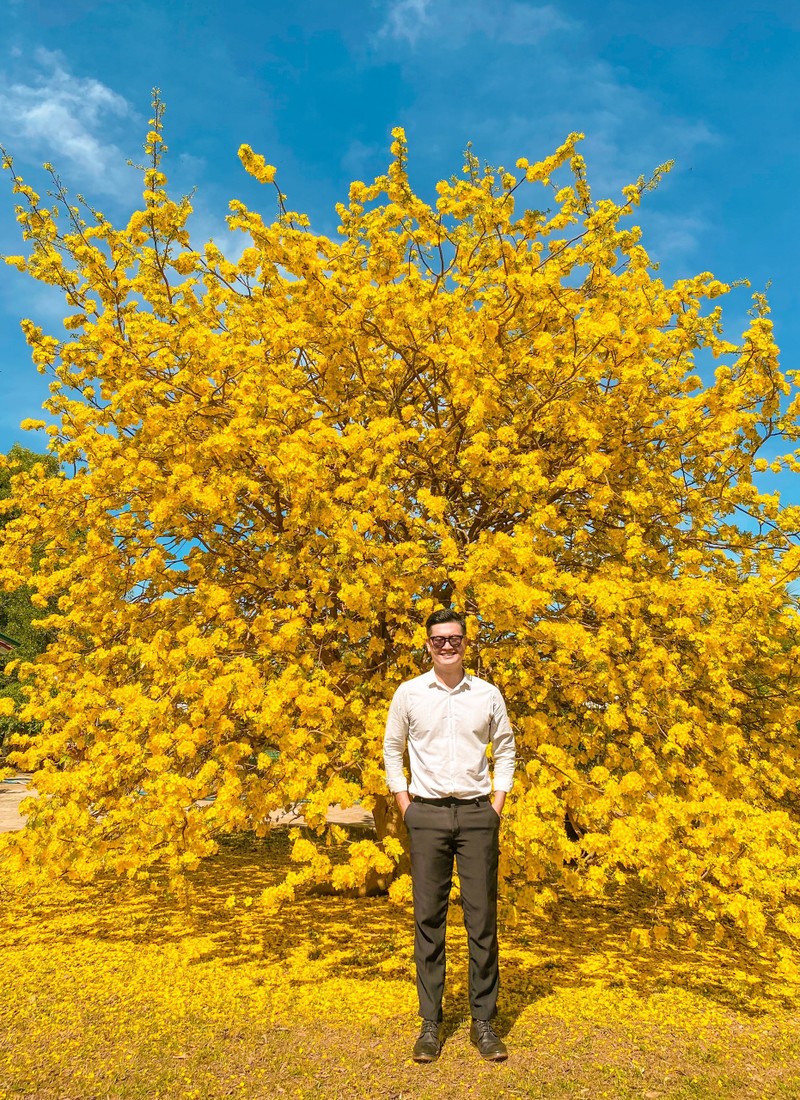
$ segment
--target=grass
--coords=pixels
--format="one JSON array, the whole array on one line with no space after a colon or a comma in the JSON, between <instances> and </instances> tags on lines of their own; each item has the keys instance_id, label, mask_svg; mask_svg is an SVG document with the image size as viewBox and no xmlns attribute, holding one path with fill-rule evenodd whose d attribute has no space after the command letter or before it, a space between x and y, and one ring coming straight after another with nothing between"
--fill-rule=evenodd
<instances>
[{"instance_id":1,"label":"grass","mask_svg":"<svg viewBox=\"0 0 800 1100\"><path fill-rule=\"evenodd\" d=\"M631 953L629 929L643 925L642 898L630 893L603 904L567 899L552 920L521 919L501 929L502 1006L497 1025L512 1053L504 1065L484 1064L469 1043L465 937L456 905L448 932L449 970L442 1057L431 1066L417 1066L408 1057L417 1026L409 911L382 899L305 898L276 916L231 901L279 880L288 857L287 843L276 835L267 846L244 843L229 846L194 876L189 897L179 901L156 884L109 884L79 891L61 888L6 900L0 918L0 1097L36 1100L216 1100L230 1097L425 1100L443 1097L646 1100L746 1100L800 1097L800 1019L792 987L776 975L775 960L745 947L707 943L691 949L666 942Z\"/></svg>"}]
</instances>

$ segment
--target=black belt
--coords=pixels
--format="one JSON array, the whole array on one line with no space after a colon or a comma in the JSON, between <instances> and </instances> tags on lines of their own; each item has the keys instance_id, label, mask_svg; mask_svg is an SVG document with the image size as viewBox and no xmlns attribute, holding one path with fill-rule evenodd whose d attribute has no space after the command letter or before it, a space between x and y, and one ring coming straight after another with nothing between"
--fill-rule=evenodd
<instances>
[{"instance_id":1,"label":"black belt","mask_svg":"<svg viewBox=\"0 0 800 1100\"><path fill-rule=\"evenodd\" d=\"M435 798L425 798L414 794L411 799L414 802L437 806L449 807L463 805L478 805L490 802L490 797L486 795L465 799L453 797Z\"/></svg>"}]
</instances>

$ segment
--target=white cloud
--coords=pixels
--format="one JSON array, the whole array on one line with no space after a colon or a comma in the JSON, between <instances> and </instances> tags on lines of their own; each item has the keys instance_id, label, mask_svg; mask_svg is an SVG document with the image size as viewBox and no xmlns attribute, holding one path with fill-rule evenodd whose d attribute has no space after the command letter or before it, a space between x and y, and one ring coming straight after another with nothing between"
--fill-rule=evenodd
<instances>
[{"instance_id":1,"label":"white cloud","mask_svg":"<svg viewBox=\"0 0 800 1100\"><path fill-rule=\"evenodd\" d=\"M522 3L512 3L494 9L490 16L494 29L494 36L500 41L522 45L534 44L555 31L573 29L574 23L561 14L551 5L535 7Z\"/></svg>"},{"instance_id":2,"label":"white cloud","mask_svg":"<svg viewBox=\"0 0 800 1100\"><path fill-rule=\"evenodd\" d=\"M70 313L74 313L75 309L66 302L63 291L59 288L34 281L29 276L10 270L6 270L0 283L0 314L9 319L14 327L18 326L22 318L29 318L49 332L63 333L62 326L63 318ZM22 251L17 244L16 252Z\"/></svg>"},{"instance_id":3,"label":"white cloud","mask_svg":"<svg viewBox=\"0 0 800 1100\"><path fill-rule=\"evenodd\" d=\"M207 166L206 158L189 153L181 152L178 156L178 167L180 174L192 180L192 186L194 186L198 178L205 173Z\"/></svg>"},{"instance_id":4,"label":"white cloud","mask_svg":"<svg viewBox=\"0 0 800 1100\"><path fill-rule=\"evenodd\" d=\"M131 107L123 97L98 80L76 76L69 71L65 58L59 53L38 49L35 54L35 62L26 82L15 80L6 72L0 72L0 132L14 154L16 143L24 143L24 149L17 152L28 158L34 154L54 163L58 169L68 168L79 178L81 186L90 184L93 190L113 195L131 187L132 174L126 167L126 157L109 137L109 130L123 120L132 117Z\"/></svg>"},{"instance_id":5,"label":"white cloud","mask_svg":"<svg viewBox=\"0 0 800 1100\"><path fill-rule=\"evenodd\" d=\"M429 11L432 0L391 0L388 5L386 19L379 32L378 38L386 37L403 40L413 45L431 22Z\"/></svg>"},{"instance_id":6,"label":"white cloud","mask_svg":"<svg viewBox=\"0 0 800 1100\"><path fill-rule=\"evenodd\" d=\"M666 264L671 268L682 268L691 263L699 250L700 243L712 229L711 223L705 218L698 214L663 213L649 210L645 207L641 214L635 215L635 220L643 226L644 234L643 242L652 259L660 263Z\"/></svg>"},{"instance_id":7,"label":"white cloud","mask_svg":"<svg viewBox=\"0 0 800 1100\"><path fill-rule=\"evenodd\" d=\"M350 179L364 179L375 175L382 171L386 157L386 146L375 144L369 145L357 138L353 138L341 158L340 163Z\"/></svg>"},{"instance_id":8,"label":"white cloud","mask_svg":"<svg viewBox=\"0 0 800 1100\"><path fill-rule=\"evenodd\" d=\"M648 195L632 220L641 223L654 258L675 266L690 263L710 231L714 219L694 201L689 208L676 205L675 195L692 193L685 188L688 170L723 139L679 97L664 94L635 78L624 66L610 62L599 53L591 24L565 18L556 5L512 0L433 0L416 10L408 0L395 0L386 7L382 38L372 44L382 63L388 48L399 55L406 79L416 94L396 121L403 124L410 136L412 156L438 166L473 141L475 154L492 164L512 168L519 156L534 161L552 152L572 130L587 135L580 149L586 159L589 180L595 198L620 196L620 189L669 159L676 162L675 174L665 180L656 195ZM552 197L533 188L520 193L520 201L548 205Z\"/></svg>"},{"instance_id":9,"label":"white cloud","mask_svg":"<svg viewBox=\"0 0 800 1100\"><path fill-rule=\"evenodd\" d=\"M193 211L187 226L190 233L191 245L195 251L202 252L206 244L211 242L218 247L228 261L235 264L239 262L245 249L252 244L249 234L238 230L230 230L226 220L226 215L208 205L201 192L191 199Z\"/></svg>"},{"instance_id":10,"label":"white cloud","mask_svg":"<svg viewBox=\"0 0 800 1100\"><path fill-rule=\"evenodd\" d=\"M675 159L677 173L684 173L701 151L719 144L721 139L703 119L667 110L653 93L632 84L626 71L594 57L579 63L560 49L540 47L528 68L515 70L513 101L509 96L509 68L513 60L499 49L497 60L474 70L467 89L459 74L454 89L447 86L455 66L443 69L435 85L423 84L412 114L425 123L415 125L414 117L403 120L414 135L411 150L424 132L429 148L441 157L440 143L471 140L479 158L511 168L521 155L533 161L552 152L571 131L583 132L587 139L579 147L587 162L588 177L595 197L619 197L621 187L649 174L661 163Z\"/></svg>"},{"instance_id":11,"label":"white cloud","mask_svg":"<svg viewBox=\"0 0 800 1100\"><path fill-rule=\"evenodd\" d=\"M631 84L625 72L616 70L606 62L598 61L586 67L582 75L563 73L563 80L576 82L579 101L585 105L587 124L585 128L596 160L593 173L596 184L608 188L635 181L639 174L647 174L661 162L674 159L682 168L699 147L716 144L720 139L703 120L666 112L653 94Z\"/></svg>"},{"instance_id":12,"label":"white cloud","mask_svg":"<svg viewBox=\"0 0 800 1100\"><path fill-rule=\"evenodd\" d=\"M555 31L569 29L574 25L551 4L535 5L515 0L416 0L389 0L385 20L377 37L404 41L414 47L422 38L435 38L439 47L459 47L470 35L480 35L490 41L524 46L536 44Z\"/></svg>"}]
</instances>

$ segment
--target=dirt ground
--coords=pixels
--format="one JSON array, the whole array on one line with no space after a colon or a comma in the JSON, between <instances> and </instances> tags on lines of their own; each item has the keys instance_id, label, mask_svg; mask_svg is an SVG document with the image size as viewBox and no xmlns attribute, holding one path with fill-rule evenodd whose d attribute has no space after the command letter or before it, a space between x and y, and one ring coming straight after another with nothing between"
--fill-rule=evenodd
<instances>
[{"instance_id":1,"label":"dirt ground","mask_svg":"<svg viewBox=\"0 0 800 1100\"><path fill-rule=\"evenodd\" d=\"M19 773L14 776L0 782L0 832L7 832L17 830L24 826L25 819L19 812L19 804L26 797L36 792L30 785L30 777Z\"/></svg>"}]
</instances>

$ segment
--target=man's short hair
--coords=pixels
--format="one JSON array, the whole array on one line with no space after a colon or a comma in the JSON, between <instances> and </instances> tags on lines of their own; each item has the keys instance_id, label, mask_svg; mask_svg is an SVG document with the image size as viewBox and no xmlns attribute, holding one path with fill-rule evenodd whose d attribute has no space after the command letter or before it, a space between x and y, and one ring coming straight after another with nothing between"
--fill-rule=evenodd
<instances>
[{"instance_id":1,"label":"man's short hair","mask_svg":"<svg viewBox=\"0 0 800 1100\"><path fill-rule=\"evenodd\" d=\"M464 634L466 634L466 622L464 617L452 609L446 609L444 608L432 613L426 621L426 634L430 637L431 629L434 625L449 623L459 623Z\"/></svg>"}]
</instances>

